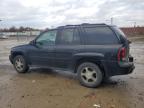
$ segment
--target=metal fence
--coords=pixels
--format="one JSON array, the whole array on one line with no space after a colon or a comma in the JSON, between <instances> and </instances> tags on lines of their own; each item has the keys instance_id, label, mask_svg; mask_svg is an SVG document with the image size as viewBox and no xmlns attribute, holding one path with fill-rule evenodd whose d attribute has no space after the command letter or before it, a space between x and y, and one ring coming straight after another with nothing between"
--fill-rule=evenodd
<instances>
[{"instance_id":1,"label":"metal fence","mask_svg":"<svg viewBox=\"0 0 144 108\"><path fill-rule=\"evenodd\" d=\"M9 37L9 39L20 41L30 41L37 37L38 36L29 36L23 35L25 36L19 35L15 36Z\"/></svg>"},{"instance_id":2,"label":"metal fence","mask_svg":"<svg viewBox=\"0 0 144 108\"><path fill-rule=\"evenodd\" d=\"M1 36L2 39L2 35L3 36L7 37L7 39L21 41L30 41L37 37L40 33L40 31L27 31L23 32L0 32Z\"/></svg>"}]
</instances>

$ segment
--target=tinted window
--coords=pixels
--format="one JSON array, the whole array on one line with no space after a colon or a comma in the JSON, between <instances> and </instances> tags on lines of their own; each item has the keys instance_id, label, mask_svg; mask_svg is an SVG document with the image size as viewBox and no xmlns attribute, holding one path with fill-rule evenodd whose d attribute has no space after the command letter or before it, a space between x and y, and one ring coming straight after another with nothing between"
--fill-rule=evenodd
<instances>
[{"instance_id":1,"label":"tinted window","mask_svg":"<svg viewBox=\"0 0 144 108\"><path fill-rule=\"evenodd\" d=\"M76 29L74 30L73 43L76 44L80 44L80 35L78 29Z\"/></svg>"},{"instance_id":2,"label":"tinted window","mask_svg":"<svg viewBox=\"0 0 144 108\"><path fill-rule=\"evenodd\" d=\"M59 44L66 45L75 44L79 44L80 43L80 39L79 34L77 29L64 29L63 31L62 29L61 36L59 38Z\"/></svg>"},{"instance_id":3,"label":"tinted window","mask_svg":"<svg viewBox=\"0 0 144 108\"><path fill-rule=\"evenodd\" d=\"M97 45L102 44L117 44L118 42L118 38L117 37L112 31L109 27L92 27L94 28L90 27L92 28L88 27L90 28L84 28L86 33L86 37L87 41L86 39L87 44L91 45L96 44L94 45L99 44Z\"/></svg>"},{"instance_id":4,"label":"tinted window","mask_svg":"<svg viewBox=\"0 0 144 108\"><path fill-rule=\"evenodd\" d=\"M117 27L113 27L118 34L119 35L124 36L122 37L126 37L122 30Z\"/></svg>"},{"instance_id":5,"label":"tinted window","mask_svg":"<svg viewBox=\"0 0 144 108\"><path fill-rule=\"evenodd\" d=\"M42 34L41 35L36 41L36 44L41 46L54 45L55 43L57 31L55 30L51 31L49 31Z\"/></svg>"}]
</instances>

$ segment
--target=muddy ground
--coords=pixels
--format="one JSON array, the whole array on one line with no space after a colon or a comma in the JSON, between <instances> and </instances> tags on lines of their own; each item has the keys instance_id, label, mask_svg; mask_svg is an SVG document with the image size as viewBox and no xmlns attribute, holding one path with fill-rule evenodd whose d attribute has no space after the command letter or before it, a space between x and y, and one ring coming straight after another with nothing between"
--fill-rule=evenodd
<instances>
[{"instance_id":1,"label":"muddy ground","mask_svg":"<svg viewBox=\"0 0 144 108\"><path fill-rule=\"evenodd\" d=\"M95 104L100 106L100 108L144 108L144 41L141 41L142 39L135 41L131 44L131 52L135 59L135 65L136 67L133 73L128 75L122 76L116 76L111 78L111 82L104 83L98 88L93 89L84 87L80 85L76 78L76 75L72 74L68 72L58 72L50 70L38 69L32 69L29 73L25 74L17 74L13 67L10 63L8 59L10 48L16 45L23 44L29 42L26 40L24 41L20 40L18 41L14 39L9 39L7 40L0 40L0 108L96 108Z\"/></svg>"}]
</instances>

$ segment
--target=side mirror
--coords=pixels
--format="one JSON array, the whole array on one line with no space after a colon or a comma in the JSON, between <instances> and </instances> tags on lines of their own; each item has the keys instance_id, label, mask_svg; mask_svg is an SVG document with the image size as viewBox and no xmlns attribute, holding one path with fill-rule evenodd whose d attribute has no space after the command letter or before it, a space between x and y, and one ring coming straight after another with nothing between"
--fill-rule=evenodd
<instances>
[{"instance_id":1,"label":"side mirror","mask_svg":"<svg viewBox=\"0 0 144 108\"><path fill-rule=\"evenodd\" d=\"M32 40L32 42L31 40L29 44L31 45L35 45L36 41L35 43L35 40Z\"/></svg>"}]
</instances>

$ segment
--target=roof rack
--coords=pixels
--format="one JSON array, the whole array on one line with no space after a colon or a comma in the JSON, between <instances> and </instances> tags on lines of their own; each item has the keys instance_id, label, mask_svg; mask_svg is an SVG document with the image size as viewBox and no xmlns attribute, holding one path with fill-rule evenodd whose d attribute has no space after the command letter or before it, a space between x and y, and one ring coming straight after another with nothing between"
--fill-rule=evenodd
<instances>
[{"instance_id":1,"label":"roof rack","mask_svg":"<svg viewBox=\"0 0 144 108\"><path fill-rule=\"evenodd\" d=\"M72 26L85 25L107 25L104 23L98 23L94 24L86 23L81 23L83 24L71 25L65 25L68 26Z\"/></svg>"},{"instance_id":2,"label":"roof rack","mask_svg":"<svg viewBox=\"0 0 144 108\"><path fill-rule=\"evenodd\" d=\"M72 26L73 27L77 26L81 26L94 25L107 25L104 23L99 23L95 24L85 23L81 23L83 24L71 25L65 25L68 26Z\"/></svg>"},{"instance_id":3,"label":"roof rack","mask_svg":"<svg viewBox=\"0 0 144 108\"><path fill-rule=\"evenodd\" d=\"M104 23L100 23L92 24L88 23L84 23L80 25L107 25Z\"/></svg>"},{"instance_id":4,"label":"roof rack","mask_svg":"<svg viewBox=\"0 0 144 108\"><path fill-rule=\"evenodd\" d=\"M68 26L79 26L79 24L75 25L65 25Z\"/></svg>"},{"instance_id":5,"label":"roof rack","mask_svg":"<svg viewBox=\"0 0 144 108\"><path fill-rule=\"evenodd\" d=\"M62 27L67 28L71 27L70 28L72 27L73 29L73 27L82 26L106 26L108 24L102 23L93 24L87 23L81 23L83 24L70 25L60 26L57 28L64 28Z\"/></svg>"}]
</instances>

